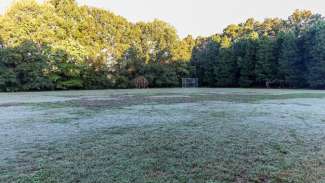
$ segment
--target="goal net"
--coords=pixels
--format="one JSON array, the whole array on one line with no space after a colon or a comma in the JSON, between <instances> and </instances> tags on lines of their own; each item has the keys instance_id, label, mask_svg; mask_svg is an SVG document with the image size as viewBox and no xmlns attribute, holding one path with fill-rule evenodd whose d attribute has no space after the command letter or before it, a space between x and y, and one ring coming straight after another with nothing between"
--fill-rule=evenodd
<instances>
[{"instance_id":1,"label":"goal net","mask_svg":"<svg viewBox=\"0 0 325 183\"><path fill-rule=\"evenodd\" d=\"M182 87L185 88L197 88L198 86L198 78L182 78Z\"/></svg>"}]
</instances>

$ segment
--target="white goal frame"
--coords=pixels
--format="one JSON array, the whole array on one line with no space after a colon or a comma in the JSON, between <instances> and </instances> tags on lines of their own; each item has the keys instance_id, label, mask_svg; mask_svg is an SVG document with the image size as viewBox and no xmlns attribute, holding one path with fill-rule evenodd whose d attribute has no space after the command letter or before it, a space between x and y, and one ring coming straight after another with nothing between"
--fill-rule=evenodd
<instances>
[{"instance_id":1,"label":"white goal frame","mask_svg":"<svg viewBox=\"0 0 325 183\"><path fill-rule=\"evenodd\" d=\"M198 88L198 78L182 78L182 88Z\"/></svg>"}]
</instances>

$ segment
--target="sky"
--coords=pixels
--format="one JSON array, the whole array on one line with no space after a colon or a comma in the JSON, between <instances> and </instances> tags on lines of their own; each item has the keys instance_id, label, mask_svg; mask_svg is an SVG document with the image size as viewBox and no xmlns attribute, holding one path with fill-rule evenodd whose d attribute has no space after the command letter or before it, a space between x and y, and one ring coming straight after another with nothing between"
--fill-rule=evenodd
<instances>
[{"instance_id":1,"label":"sky","mask_svg":"<svg viewBox=\"0 0 325 183\"><path fill-rule=\"evenodd\" d=\"M104 8L124 17L133 22L142 21L150 21L156 18L166 21L175 27L182 38L189 34L196 36L207 36L216 33L220 33L226 26L230 24L243 22L247 19L252 17L258 20L261 20L272 17L287 18L295 9L307 9L320 14L325 15L325 0L76 0L81 4L85 4L96 7ZM0 12L3 12L13 0L0 0Z\"/></svg>"}]
</instances>

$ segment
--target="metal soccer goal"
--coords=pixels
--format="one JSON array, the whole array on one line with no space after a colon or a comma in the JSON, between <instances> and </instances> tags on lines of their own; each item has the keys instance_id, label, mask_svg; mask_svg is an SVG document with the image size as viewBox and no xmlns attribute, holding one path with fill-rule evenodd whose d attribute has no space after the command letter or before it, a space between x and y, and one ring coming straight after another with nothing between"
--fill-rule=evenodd
<instances>
[{"instance_id":1,"label":"metal soccer goal","mask_svg":"<svg viewBox=\"0 0 325 183\"><path fill-rule=\"evenodd\" d=\"M198 78L182 78L182 87L185 88L197 88L198 86Z\"/></svg>"}]
</instances>

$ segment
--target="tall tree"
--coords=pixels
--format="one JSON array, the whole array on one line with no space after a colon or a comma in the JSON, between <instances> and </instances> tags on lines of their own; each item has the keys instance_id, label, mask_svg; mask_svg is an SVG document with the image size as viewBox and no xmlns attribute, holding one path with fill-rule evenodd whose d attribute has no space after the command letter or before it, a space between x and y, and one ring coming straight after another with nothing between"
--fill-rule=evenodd
<instances>
[{"instance_id":1,"label":"tall tree","mask_svg":"<svg viewBox=\"0 0 325 183\"><path fill-rule=\"evenodd\" d=\"M252 38L247 38L240 40L234 44L234 49L239 69L239 85L242 87L250 87L255 85L256 79L255 67L256 65L256 53L257 43L255 38L251 37Z\"/></svg>"},{"instance_id":2,"label":"tall tree","mask_svg":"<svg viewBox=\"0 0 325 183\"><path fill-rule=\"evenodd\" d=\"M307 34L305 40L306 38L306 51L307 57L305 57L306 63L308 70L307 80L309 85L313 88L325 88L325 51L324 53L325 47L325 21L320 21L320 22L311 28Z\"/></svg>"},{"instance_id":3,"label":"tall tree","mask_svg":"<svg viewBox=\"0 0 325 183\"><path fill-rule=\"evenodd\" d=\"M216 78L215 74L216 68L217 59L219 54L220 40L220 39L216 38L219 36L215 36L207 39L201 39L197 45L193 50L191 62L192 65L196 67L196 73L199 78L200 76L200 85L203 86L216 86Z\"/></svg>"},{"instance_id":4,"label":"tall tree","mask_svg":"<svg viewBox=\"0 0 325 183\"><path fill-rule=\"evenodd\" d=\"M258 46L256 56L257 60L256 61L256 66L255 70L256 74L256 80L258 85L261 86L265 86L266 82L270 82L276 79L277 78L278 66L277 60L275 55L274 54L274 48L275 42L272 38L265 36L263 36L258 42Z\"/></svg>"},{"instance_id":5,"label":"tall tree","mask_svg":"<svg viewBox=\"0 0 325 183\"><path fill-rule=\"evenodd\" d=\"M150 87L179 86L180 78L190 76L199 77L201 86L213 87L220 86L236 86L247 87L264 86L267 81L286 82L288 87L302 87L325 88L323 84L323 64L324 34L323 17L306 10L297 10L286 20L275 18L269 19L259 22L251 18L242 23L227 26L221 34L217 34L207 37L199 37L195 39L191 36L181 39L177 35L175 28L165 22L158 20L147 22L132 23L124 18L106 10L85 6L79 6L76 0L46 0L43 4L35 0L19 0L14 2L5 14L0 16L0 36L2 40L0 44L0 90L28 90L86 88L122 88L131 87L133 78L141 75L147 77L152 82Z\"/></svg>"},{"instance_id":6,"label":"tall tree","mask_svg":"<svg viewBox=\"0 0 325 183\"><path fill-rule=\"evenodd\" d=\"M238 85L238 68L236 60L234 56L233 51L231 48L221 48L219 51L218 60L216 65L215 74L216 86L223 87L234 87Z\"/></svg>"},{"instance_id":7,"label":"tall tree","mask_svg":"<svg viewBox=\"0 0 325 183\"><path fill-rule=\"evenodd\" d=\"M289 87L297 88L298 87L304 87L306 83L305 82L304 71L306 70L303 58L302 52L299 48L298 43L298 41L295 36L295 33L291 31L287 32L283 32L280 34L278 39L283 39L282 43L279 58L280 74L285 81Z\"/></svg>"}]
</instances>

